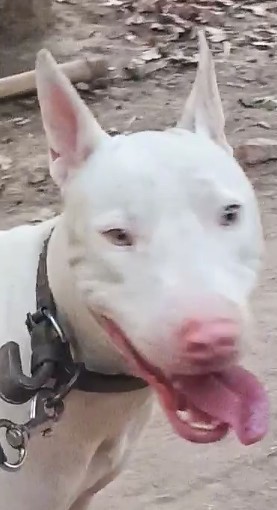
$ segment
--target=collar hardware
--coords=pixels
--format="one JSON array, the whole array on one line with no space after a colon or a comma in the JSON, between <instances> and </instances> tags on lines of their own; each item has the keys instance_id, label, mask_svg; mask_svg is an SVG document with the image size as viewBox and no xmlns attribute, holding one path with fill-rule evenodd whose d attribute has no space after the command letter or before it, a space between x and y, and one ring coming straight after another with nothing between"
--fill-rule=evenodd
<instances>
[{"instance_id":1,"label":"collar hardware","mask_svg":"<svg viewBox=\"0 0 277 510\"><path fill-rule=\"evenodd\" d=\"M145 381L132 375L122 374L108 375L88 370L83 363L75 362L71 354L70 345L70 339L66 337L56 317L56 306L49 285L47 273L47 250L52 231L44 243L39 259L37 274L36 291L37 310L33 313L28 313L25 324L30 335L31 345L30 375L25 375L23 370L19 346L15 341L9 341L0 348L0 397L9 404L18 405L31 401L30 419L24 424L18 424L6 419L0 419L0 429L4 429L6 442L9 446L17 451L17 459L14 463L9 461L0 443L0 467L11 472L16 471L22 467L26 458L28 442L33 434L39 432L44 436L51 430L54 423L61 418L64 410L64 400L70 391L77 390L92 393L122 393L139 390L148 386Z\"/></svg>"}]
</instances>

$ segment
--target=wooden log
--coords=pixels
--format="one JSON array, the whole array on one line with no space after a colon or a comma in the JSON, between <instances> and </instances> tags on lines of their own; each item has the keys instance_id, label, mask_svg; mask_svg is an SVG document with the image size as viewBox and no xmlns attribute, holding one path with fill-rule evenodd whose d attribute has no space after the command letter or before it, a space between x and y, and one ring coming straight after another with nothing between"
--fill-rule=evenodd
<instances>
[{"instance_id":1,"label":"wooden log","mask_svg":"<svg viewBox=\"0 0 277 510\"><path fill-rule=\"evenodd\" d=\"M81 59L65 63L59 65L60 68L70 80L72 83L83 82L92 82L107 75L108 70L107 61L101 57L91 59ZM26 72L6 77L0 79L0 99L27 94L34 93L36 90L35 70Z\"/></svg>"}]
</instances>

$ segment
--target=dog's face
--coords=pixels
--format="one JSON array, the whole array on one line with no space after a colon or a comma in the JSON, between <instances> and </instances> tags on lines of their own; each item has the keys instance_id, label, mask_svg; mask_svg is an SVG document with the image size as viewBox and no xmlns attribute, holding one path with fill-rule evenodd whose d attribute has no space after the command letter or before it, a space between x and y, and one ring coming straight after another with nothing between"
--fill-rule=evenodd
<instances>
[{"instance_id":1,"label":"dog's face","mask_svg":"<svg viewBox=\"0 0 277 510\"><path fill-rule=\"evenodd\" d=\"M243 443L248 444L261 438L265 434L267 407L265 395L254 377L237 365L240 342L247 329L247 302L257 276L262 248L262 232L256 199L251 185L233 156L224 134L224 120L216 83L213 63L203 34L200 34L200 60L196 80L178 127L164 132L145 132L111 138L105 134L70 84L60 72L52 58L45 51L39 55L37 69L38 93L49 146L51 175L62 190L65 206L64 216L68 235L68 259L85 305L107 331L115 347L120 350L135 372L143 377L154 387L173 426L182 436L193 441L204 442L218 440L232 426Z\"/></svg>"}]
</instances>

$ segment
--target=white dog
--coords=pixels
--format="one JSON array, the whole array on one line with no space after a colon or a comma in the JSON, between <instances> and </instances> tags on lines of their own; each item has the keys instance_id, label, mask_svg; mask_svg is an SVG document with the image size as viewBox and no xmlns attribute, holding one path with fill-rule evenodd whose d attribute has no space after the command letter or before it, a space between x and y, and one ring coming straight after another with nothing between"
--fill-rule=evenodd
<instances>
[{"instance_id":1,"label":"white dog","mask_svg":"<svg viewBox=\"0 0 277 510\"><path fill-rule=\"evenodd\" d=\"M59 323L71 338L75 338L74 356L85 363L88 368L104 374L128 373L144 379L150 386L125 393L89 393L73 390L65 400L65 411L50 437L35 436L30 440L28 456L21 470L13 474L0 469L0 500L2 510L87 510L94 495L119 473L151 413L153 398L155 392L173 428L184 439L202 443L218 441L232 428L242 444L252 444L266 434L268 414L266 395L255 377L238 365L240 342L248 331L248 299L256 280L263 248L263 239L257 204L251 185L233 156L224 134L224 119L215 76L214 65L205 38L201 32L199 66L194 86L177 127L163 132L149 131L123 136L109 137L102 129L47 51L40 51L37 60L37 84L40 106L49 149L51 177L60 188L65 209L61 216L36 226L21 226L0 234L0 344L12 340L19 343L25 371L30 365L30 338L25 325L26 313L36 311L36 277L39 257L45 240L53 230L48 246L47 273L57 309ZM20 423L27 419L30 405L15 406L0 401L0 418L13 419Z\"/></svg>"}]
</instances>

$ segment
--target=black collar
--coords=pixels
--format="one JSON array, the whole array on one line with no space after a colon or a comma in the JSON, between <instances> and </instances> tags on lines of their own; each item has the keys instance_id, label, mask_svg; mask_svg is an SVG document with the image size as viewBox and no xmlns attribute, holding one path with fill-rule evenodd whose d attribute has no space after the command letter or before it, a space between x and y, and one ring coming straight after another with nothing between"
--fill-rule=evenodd
<instances>
[{"instance_id":1,"label":"black collar","mask_svg":"<svg viewBox=\"0 0 277 510\"><path fill-rule=\"evenodd\" d=\"M84 364L78 364L78 373L75 378L75 380L71 387L77 390L86 392L105 393L119 393L128 392L141 389L149 385L142 379L131 375L123 374L109 375L100 373L95 371L91 371L86 368ZM52 234L52 231L44 243L42 251L40 255L37 273L36 292L37 310L47 310L56 321L56 307L52 293L50 289L47 273L47 256L48 244ZM75 364L70 353L69 343L66 338L60 338L60 344L62 355L63 372L68 373L76 373L77 364ZM58 363L58 369L62 365Z\"/></svg>"}]
</instances>

